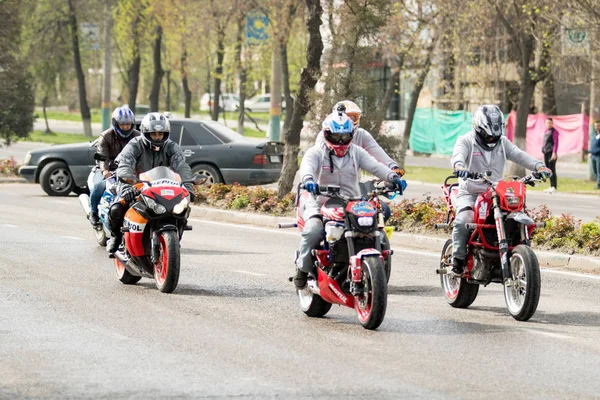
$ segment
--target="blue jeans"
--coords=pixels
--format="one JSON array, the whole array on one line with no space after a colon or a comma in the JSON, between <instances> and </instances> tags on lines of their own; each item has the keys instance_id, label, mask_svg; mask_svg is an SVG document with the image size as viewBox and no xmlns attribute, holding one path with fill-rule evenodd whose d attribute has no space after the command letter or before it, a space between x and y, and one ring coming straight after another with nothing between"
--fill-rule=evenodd
<instances>
[{"instance_id":1,"label":"blue jeans","mask_svg":"<svg viewBox=\"0 0 600 400\"><path fill-rule=\"evenodd\" d=\"M93 180L94 185L90 192L90 205L92 213L98 213L98 206L106 187L106 182L104 179L102 171L98 170L95 174Z\"/></svg>"},{"instance_id":2,"label":"blue jeans","mask_svg":"<svg viewBox=\"0 0 600 400\"><path fill-rule=\"evenodd\" d=\"M591 157L593 169L597 179L597 187L600 188L600 155L592 155L592 159Z\"/></svg>"}]
</instances>

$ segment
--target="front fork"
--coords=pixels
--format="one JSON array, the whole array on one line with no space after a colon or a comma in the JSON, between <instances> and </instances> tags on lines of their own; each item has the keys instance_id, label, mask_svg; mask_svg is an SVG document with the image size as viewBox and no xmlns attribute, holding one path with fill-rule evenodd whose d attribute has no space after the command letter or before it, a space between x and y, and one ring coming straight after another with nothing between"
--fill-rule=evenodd
<instances>
[{"instance_id":1,"label":"front fork","mask_svg":"<svg viewBox=\"0 0 600 400\"><path fill-rule=\"evenodd\" d=\"M347 242L350 264L349 272L350 284L350 291L353 296L357 296L364 293L364 282L362 270L361 259L355 256L356 254L353 238L353 233L349 231L346 231L345 236ZM380 230L375 237L375 249L381 252L381 247Z\"/></svg>"},{"instance_id":2,"label":"front fork","mask_svg":"<svg viewBox=\"0 0 600 400\"><path fill-rule=\"evenodd\" d=\"M502 212L500 208L499 201L499 196L494 192L492 199L493 200L494 216L497 232L499 244L499 249L501 262L503 281L504 285L510 279L512 279L512 275L510 271L510 263L509 258L508 243L505 232L504 222L502 216Z\"/></svg>"}]
</instances>

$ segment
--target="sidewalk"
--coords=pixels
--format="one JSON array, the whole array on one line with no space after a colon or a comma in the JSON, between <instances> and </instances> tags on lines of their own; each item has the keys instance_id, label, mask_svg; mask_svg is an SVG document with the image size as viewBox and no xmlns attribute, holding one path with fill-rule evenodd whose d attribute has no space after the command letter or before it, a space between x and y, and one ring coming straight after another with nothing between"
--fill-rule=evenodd
<instances>
[{"instance_id":1,"label":"sidewalk","mask_svg":"<svg viewBox=\"0 0 600 400\"><path fill-rule=\"evenodd\" d=\"M237 224L244 224L276 229L279 223L295 223L295 219L287 217L278 217L254 213L225 210L202 206L193 206L190 218L195 218ZM537 250L534 248L541 267L559 269L574 272L600 275L600 258L575 255ZM391 243L393 248L418 250L436 253L440 251L448 238L442 237L409 234L401 232L393 232ZM432 266L433 274L436 267Z\"/></svg>"}]
</instances>

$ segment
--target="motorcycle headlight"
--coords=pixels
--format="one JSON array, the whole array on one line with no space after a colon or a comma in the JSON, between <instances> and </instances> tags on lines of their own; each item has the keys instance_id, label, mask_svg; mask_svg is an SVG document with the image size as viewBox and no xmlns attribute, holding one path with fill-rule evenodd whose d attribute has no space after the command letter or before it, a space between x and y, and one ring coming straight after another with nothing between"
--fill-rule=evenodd
<instances>
[{"instance_id":1,"label":"motorcycle headlight","mask_svg":"<svg viewBox=\"0 0 600 400\"><path fill-rule=\"evenodd\" d=\"M510 196L512 197L506 197L506 198L508 205L513 206L517 206L520 204L521 200L519 197L515 196Z\"/></svg>"},{"instance_id":2,"label":"motorcycle headlight","mask_svg":"<svg viewBox=\"0 0 600 400\"><path fill-rule=\"evenodd\" d=\"M374 221L373 217L359 217L357 220L358 225L363 227L367 227L372 226Z\"/></svg>"},{"instance_id":3,"label":"motorcycle headlight","mask_svg":"<svg viewBox=\"0 0 600 400\"><path fill-rule=\"evenodd\" d=\"M181 202L174 206L173 211L174 214L182 214L187 208L189 204L189 201L187 197L185 197Z\"/></svg>"},{"instance_id":4,"label":"motorcycle headlight","mask_svg":"<svg viewBox=\"0 0 600 400\"><path fill-rule=\"evenodd\" d=\"M28 165L31 160L32 157L31 152L27 152L26 156L25 157L23 165Z\"/></svg>"},{"instance_id":5,"label":"motorcycle headlight","mask_svg":"<svg viewBox=\"0 0 600 400\"><path fill-rule=\"evenodd\" d=\"M159 214L166 212L166 208L162 205L158 203L150 197L144 196L147 205L154 213Z\"/></svg>"}]
</instances>

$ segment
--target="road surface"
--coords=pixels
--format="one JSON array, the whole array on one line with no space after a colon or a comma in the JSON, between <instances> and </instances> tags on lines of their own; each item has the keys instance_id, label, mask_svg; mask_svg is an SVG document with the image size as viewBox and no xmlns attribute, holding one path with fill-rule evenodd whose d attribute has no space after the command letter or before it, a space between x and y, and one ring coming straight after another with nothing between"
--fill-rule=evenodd
<instances>
[{"instance_id":1,"label":"road surface","mask_svg":"<svg viewBox=\"0 0 600 400\"><path fill-rule=\"evenodd\" d=\"M413 398L433 399L530 398L592 399L600 394L600 279L544 270L542 295L537 313L529 323L517 322L507 314L499 285L483 288L471 309L455 310L444 303L436 274L437 254L396 249L386 318L377 332L363 330L351 309L334 307L325 319L311 319L300 313L292 285L286 279L292 272L291 259L299 239L298 233L192 220L193 231L186 232L182 242L182 267L179 288L172 294L160 294L147 278L134 286L124 286L115 279L112 263L97 243L75 197L49 198L36 185L0 185L0 392L0 398L247 398L324 399L373 398L382 399Z\"/></svg>"}]
</instances>

